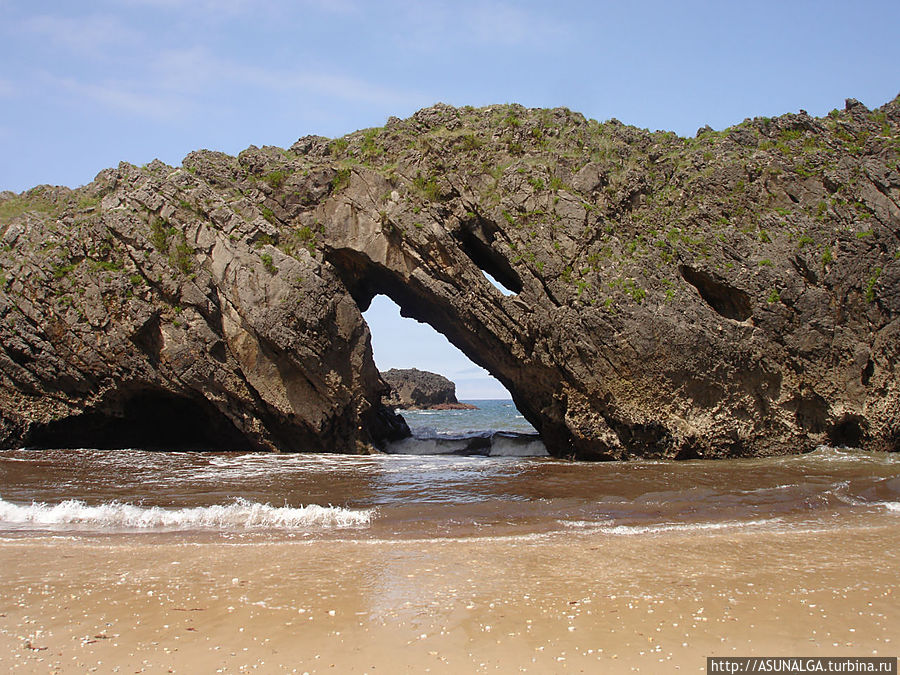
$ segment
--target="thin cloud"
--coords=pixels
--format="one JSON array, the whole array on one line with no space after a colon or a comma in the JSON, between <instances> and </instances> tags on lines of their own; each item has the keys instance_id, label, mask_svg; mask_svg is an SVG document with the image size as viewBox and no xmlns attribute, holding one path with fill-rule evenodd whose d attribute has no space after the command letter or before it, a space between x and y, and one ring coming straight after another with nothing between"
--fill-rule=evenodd
<instances>
[{"instance_id":1,"label":"thin cloud","mask_svg":"<svg viewBox=\"0 0 900 675\"><path fill-rule=\"evenodd\" d=\"M215 59L207 49L202 46L182 49L168 49L157 54L150 64L149 71L144 79L149 85L159 89L177 92L204 92L209 89L227 82L231 79L225 64Z\"/></svg>"},{"instance_id":2,"label":"thin cloud","mask_svg":"<svg viewBox=\"0 0 900 675\"><path fill-rule=\"evenodd\" d=\"M135 43L141 40L140 34L130 29L115 17L106 15L96 15L76 18L45 14L27 18L21 22L21 29L42 37L52 45L65 47L81 55L98 55L106 48Z\"/></svg>"},{"instance_id":3,"label":"thin cloud","mask_svg":"<svg viewBox=\"0 0 900 675\"><path fill-rule=\"evenodd\" d=\"M339 14L347 14L359 12L361 5L355 0L300 0L296 2L284 3L277 0L120 0L124 5L141 6L164 10L177 10L182 13L188 11L209 16L210 12L221 15L235 16L243 14L251 14L258 19L261 14L273 14L292 10L299 6L326 13Z\"/></svg>"},{"instance_id":4,"label":"thin cloud","mask_svg":"<svg viewBox=\"0 0 900 675\"><path fill-rule=\"evenodd\" d=\"M509 4L497 3L479 3L464 10L463 18L472 32L473 37L482 43L510 45L538 44L538 40L562 39L568 31L562 25L544 13L540 13Z\"/></svg>"},{"instance_id":5,"label":"thin cloud","mask_svg":"<svg viewBox=\"0 0 900 675\"><path fill-rule=\"evenodd\" d=\"M74 78L60 78L47 75L45 81L48 86L78 99L89 100L107 108L158 119L172 119L181 114L187 106L187 102L181 98L169 96L161 96L152 92L134 90L129 83L116 82L93 83L80 81Z\"/></svg>"},{"instance_id":6,"label":"thin cloud","mask_svg":"<svg viewBox=\"0 0 900 675\"><path fill-rule=\"evenodd\" d=\"M317 92L350 102L355 102L404 107L411 105L426 105L432 101L421 93L384 86L349 76L334 74L325 74L315 75L307 73L286 73L286 87Z\"/></svg>"},{"instance_id":7,"label":"thin cloud","mask_svg":"<svg viewBox=\"0 0 900 675\"><path fill-rule=\"evenodd\" d=\"M152 68L158 87L165 90L183 92L209 91L222 88L254 88L282 94L290 93L325 96L355 103L396 106L426 105L432 101L421 93L385 86L343 74L314 72L302 70L282 70L234 63L217 57L203 47L181 50L168 50L158 56Z\"/></svg>"},{"instance_id":8,"label":"thin cloud","mask_svg":"<svg viewBox=\"0 0 900 675\"><path fill-rule=\"evenodd\" d=\"M218 12L232 15L242 13L260 5L270 4L252 0L120 0L124 5L143 6L158 9L180 10L180 12L189 11L199 13Z\"/></svg>"},{"instance_id":9,"label":"thin cloud","mask_svg":"<svg viewBox=\"0 0 900 675\"><path fill-rule=\"evenodd\" d=\"M203 111L210 97L225 93L234 98L245 96L248 90L265 92L275 98L283 105L290 105L286 100L337 99L344 102L392 108L426 105L432 101L421 93L393 88L346 75L296 70L279 70L238 64L217 58L204 48L161 51L146 72L136 72L133 79L86 81L77 77L44 73L39 81L45 93L64 94L76 100L87 100L109 109L161 120L172 119L184 114Z\"/></svg>"},{"instance_id":10,"label":"thin cloud","mask_svg":"<svg viewBox=\"0 0 900 675\"><path fill-rule=\"evenodd\" d=\"M548 13L507 3L489 2L458 2L450 3L438 2L405 7L398 22L405 22L404 30L396 31L398 41L409 47L429 51L452 48L493 46L502 47L526 46L538 49L542 44L565 39L571 32L570 28Z\"/></svg>"}]
</instances>

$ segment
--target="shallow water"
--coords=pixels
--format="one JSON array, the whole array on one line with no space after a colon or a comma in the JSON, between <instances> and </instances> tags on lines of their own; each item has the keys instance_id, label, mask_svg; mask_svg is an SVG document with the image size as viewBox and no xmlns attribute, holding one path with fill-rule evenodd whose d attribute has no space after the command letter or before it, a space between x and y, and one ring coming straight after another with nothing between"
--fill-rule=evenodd
<instances>
[{"instance_id":1,"label":"shallow water","mask_svg":"<svg viewBox=\"0 0 900 675\"><path fill-rule=\"evenodd\" d=\"M493 537L544 537L556 534L595 533L615 537L698 531L823 529L900 523L900 456L822 447L808 455L756 459L587 463L550 459L535 432L509 401L478 401L479 411L404 411L414 436L391 450L403 453L368 456L295 454L190 452L155 452L136 450L10 450L0 452L0 535L15 538L55 534L84 536L136 534L209 540L285 540L316 538L370 540ZM474 457L464 446L479 445Z\"/></svg>"},{"instance_id":2,"label":"shallow water","mask_svg":"<svg viewBox=\"0 0 900 675\"><path fill-rule=\"evenodd\" d=\"M12 450L0 452L0 536L31 536L41 533L103 534L148 533L209 537L282 539L305 538L382 539L496 537L526 537L589 531L617 537L681 531L761 528L775 530L819 529L900 523L900 456L823 448L807 455L776 458L671 462L583 463L536 457L516 458L406 455L347 456L308 454L167 453L142 451L58 450Z\"/></svg>"}]
</instances>

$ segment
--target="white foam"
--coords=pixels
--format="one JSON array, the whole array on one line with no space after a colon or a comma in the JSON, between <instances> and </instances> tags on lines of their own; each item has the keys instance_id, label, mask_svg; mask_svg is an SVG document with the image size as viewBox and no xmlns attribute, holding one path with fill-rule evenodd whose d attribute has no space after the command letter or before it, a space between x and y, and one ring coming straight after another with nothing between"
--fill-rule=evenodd
<instances>
[{"instance_id":1,"label":"white foam","mask_svg":"<svg viewBox=\"0 0 900 675\"><path fill-rule=\"evenodd\" d=\"M490 456L495 457L545 457L549 455L545 445L540 439L530 440L524 440L520 438L508 438L500 435L493 437L490 452Z\"/></svg>"},{"instance_id":2,"label":"white foam","mask_svg":"<svg viewBox=\"0 0 900 675\"><path fill-rule=\"evenodd\" d=\"M878 505L884 506L887 510L896 512L900 512L900 502L882 502Z\"/></svg>"},{"instance_id":3,"label":"white foam","mask_svg":"<svg viewBox=\"0 0 900 675\"><path fill-rule=\"evenodd\" d=\"M711 530L738 529L768 525L781 522L777 519L765 519L763 520L684 523L663 523L652 525L621 525L613 526L605 525L599 522L583 521L568 521L563 524L568 527L575 528L593 529L598 532L613 535L630 535L653 534L668 532L685 532Z\"/></svg>"},{"instance_id":4,"label":"white foam","mask_svg":"<svg viewBox=\"0 0 900 675\"><path fill-rule=\"evenodd\" d=\"M370 524L374 512L370 510L351 510L339 507L312 505L297 507L276 507L239 498L230 504L185 508L144 507L111 501L93 507L79 500L67 500L55 505L35 502L29 505L18 505L0 499L0 523L17 525L50 526L68 525L97 529L183 530L188 529L254 529L271 528L290 529L359 527Z\"/></svg>"},{"instance_id":5,"label":"white foam","mask_svg":"<svg viewBox=\"0 0 900 675\"><path fill-rule=\"evenodd\" d=\"M820 444L812 453L788 456L792 459L800 461L811 458L825 462L892 464L900 463L900 453L871 452L849 447L834 447Z\"/></svg>"},{"instance_id":6,"label":"white foam","mask_svg":"<svg viewBox=\"0 0 900 675\"><path fill-rule=\"evenodd\" d=\"M465 452L469 444L468 440L434 438L426 439L421 439L409 437L389 444L385 451L390 454L419 455L451 455Z\"/></svg>"}]
</instances>

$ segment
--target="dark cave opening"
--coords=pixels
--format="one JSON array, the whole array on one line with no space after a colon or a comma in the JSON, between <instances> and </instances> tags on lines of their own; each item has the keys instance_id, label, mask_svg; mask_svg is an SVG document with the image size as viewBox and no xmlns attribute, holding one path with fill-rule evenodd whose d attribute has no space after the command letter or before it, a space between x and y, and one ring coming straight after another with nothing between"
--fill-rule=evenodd
<instances>
[{"instance_id":1,"label":"dark cave opening","mask_svg":"<svg viewBox=\"0 0 900 675\"><path fill-rule=\"evenodd\" d=\"M835 424L828 431L828 438L830 446L857 448L861 446L866 432L867 424L866 420L862 417L857 415L846 414Z\"/></svg>"},{"instance_id":2,"label":"dark cave opening","mask_svg":"<svg viewBox=\"0 0 900 675\"><path fill-rule=\"evenodd\" d=\"M29 447L70 449L80 448L191 451L209 450L216 451L245 451L253 449L250 444L229 419L208 402L162 390L142 389L127 396L115 407L109 406L107 412L89 412L54 421L33 429L25 439Z\"/></svg>"},{"instance_id":3,"label":"dark cave opening","mask_svg":"<svg viewBox=\"0 0 900 675\"><path fill-rule=\"evenodd\" d=\"M864 386L868 386L872 377L874 373L874 364L872 360L873 359L869 359L861 374L861 381Z\"/></svg>"},{"instance_id":4,"label":"dark cave opening","mask_svg":"<svg viewBox=\"0 0 900 675\"><path fill-rule=\"evenodd\" d=\"M678 269L683 278L689 283L696 288L701 297L715 311L723 317L739 321L744 321L752 315L752 306L750 296L743 290L733 287L714 278L709 274L701 270L697 270L682 264Z\"/></svg>"}]
</instances>

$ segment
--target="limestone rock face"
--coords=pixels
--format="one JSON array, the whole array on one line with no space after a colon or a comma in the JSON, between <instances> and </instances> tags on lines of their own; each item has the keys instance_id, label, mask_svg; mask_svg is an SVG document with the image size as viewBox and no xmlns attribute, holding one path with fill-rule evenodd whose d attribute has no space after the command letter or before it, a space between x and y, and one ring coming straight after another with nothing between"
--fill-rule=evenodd
<instances>
[{"instance_id":1,"label":"limestone rock face","mask_svg":"<svg viewBox=\"0 0 900 675\"><path fill-rule=\"evenodd\" d=\"M216 447L362 452L409 432L404 423L380 402L388 387L375 368L363 312L377 293L391 296L405 315L428 323L503 383L553 455L591 458L740 456L803 452L825 442L881 450L900 449L900 171L900 100L871 112L855 101L821 119L799 114L749 120L720 132L705 128L694 139L591 120L565 109L533 110L507 105L476 109L436 105L409 118L334 140L306 136L288 150L252 147L235 157L201 150L188 156L181 167L119 165L78 190L42 187L0 200L0 445L131 447L137 445ZM484 277L485 271L509 290L505 295Z\"/></svg>"},{"instance_id":2,"label":"limestone rock face","mask_svg":"<svg viewBox=\"0 0 900 675\"><path fill-rule=\"evenodd\" d=\"M456 386L452 381L438 374L414 369L391 369L380 373L382 378L390 387L390 393L382 399L387 407L406 409L410 408L429 409L471 409L475 407L469 404L461 404L456 398Z\"/></svg>"},{"instance_id":3,"label":"limestone rock face","mask_svg":"<svg viewBox=\"0 0 900 675\"><path fill-rule=\"evenodd\" d=\"M404 422L380 405L383 384L372 361L369 332L356 305L334 273L303 248L291 257L272 245L275 228L240 205L227 206L223 196L204 184L191 193L203 206L191 207L186 200L191 173L156 164L141 170L127 165L102 173L80 198L91 205L55 220L27 215L4 229L5 271L13 255L17 259L0 295L3 349L0 353L0 444L63 447L176 447L359 452L408 433Z\"/></svg>"}]
</instances>

